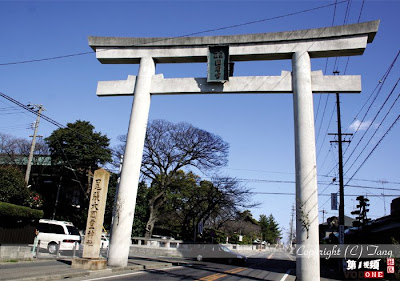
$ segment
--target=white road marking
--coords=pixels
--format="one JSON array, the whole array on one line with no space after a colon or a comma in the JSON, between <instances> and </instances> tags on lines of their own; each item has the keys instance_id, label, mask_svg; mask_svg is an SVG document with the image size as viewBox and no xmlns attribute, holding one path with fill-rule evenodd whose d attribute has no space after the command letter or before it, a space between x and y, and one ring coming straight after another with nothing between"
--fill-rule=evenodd
<instances>
[{"instance_id":1,"label":"white road marking","mask_svg":"<svg viewBox=\"0 0 400 281\"><path fill-rule=\"evenodd\" d=\"M291 270L289 269L285 274L280 280L281 281L287 280L286 279L288 276Z\"/></svg>"},{"instance_id":2,"label":"white road marking","mask_svg":"<svg viewBox=\"0 0 400 281\"><path fill-rule=\"evenodd\" d=\"M285 253L289 258L291 261L295 261L295 258L294 258L290 255L286 253Z\"/></svg>"},{"instance_id":3,"label":"white road marking","mask_svg":"<svg viewBox=\"0 0 400 281\"><path fill-rule=\"evenodd\" d=\"M174 267L170 267L162 269L159 269L143 270L135 272L122 274L110 276L105 277L101 277L89 279L81 280L83 281L87 281L100 280L109 279L126 276L134 275L143 274L150 271L164 271L181 268L184 266L176 266Z\"/></svg>"}]
</instances>

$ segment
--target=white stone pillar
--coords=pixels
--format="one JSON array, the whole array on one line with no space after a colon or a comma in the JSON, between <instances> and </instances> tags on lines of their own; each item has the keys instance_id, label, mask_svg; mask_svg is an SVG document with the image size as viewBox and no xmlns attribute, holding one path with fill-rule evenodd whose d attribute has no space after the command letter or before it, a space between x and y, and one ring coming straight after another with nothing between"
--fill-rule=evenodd
<instances>
[{"instance_id":1,"label":"white stone pillar","mask_svg":"<svg viewBox=\"0 0 400 281\"><path fill-rule=\"evenodd\" d=\"M108 259L108 266L118 266L122 267L127 266L130 244L131 246L131 236L136 200L140 170L143 153L144 143L150 106L150 90L152 77L155 73L155 65L153 59L149 57L141 58L139 72L136 81L134 93L134 100L131 115L123 164L114 220Z\"/></svg>"},{"instance_id":2,"label":"white stone pillar","mask_svg":"<svg viewBox=\"0 0 400 281\"><path fill-rule=\"evenodd\" d=\"M294 114L295 132L295 158L296 180L296 238L297 242L296 263L296 269L297 281L320 281L319 242L318 197L316 159L315 136L313 105L313 99L311 85L311 66L309 54L306 52L295 52L292 57ZM306 251L312 255L303 256Z\"/></svg>"}]
</instances>

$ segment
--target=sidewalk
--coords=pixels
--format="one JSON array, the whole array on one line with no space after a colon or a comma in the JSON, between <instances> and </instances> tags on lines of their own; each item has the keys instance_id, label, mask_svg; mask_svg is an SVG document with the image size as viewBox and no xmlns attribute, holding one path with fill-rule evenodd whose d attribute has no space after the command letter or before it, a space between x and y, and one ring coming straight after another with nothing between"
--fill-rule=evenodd
<instances>
[{"instance_id":1,"label":"sidewalk","mask_svg":"<svg viewBox=\"0 0 400 281\"><path fill-rule=\"evenodd\" d=\"M31 261L9 262L4 262L0 263L0 281L12 280L33 281L61 280L66 278L93 277L106 276L116 272L127 272L154 269L160 269L174 266L190 264L192 262L180 258L162 257L130 256L126 267L109 267L103 270L95 270L73 269L71 267L71 258L49 259L35 259ZM326 266L321 266L321 281L333 281L344 280ZM291 276L295 276L294 272L291 272ZM288 280L295 280L295 277L293 279L289 278Z\"/></svg>"},{"instance_id":2,"label":"sidewalk","mask_svg":"<svg viewBox=\"0 0 400 281\"><path fill-rule=\"evenodd\" d=\"M179 261L174 262L172 261L152 259L143 257L129 257L128 264L126 267L108 267L108 269L92 271L94 270L74 269L71 268L71 259L45 260L37 260L11 263L13 262L6 262L0 263L0 281L13 280L34 281L59 280L67 278L72 278L103 274L124 271L137 271L147 269L157 269L174 266L183 263Z\"/></svg>"}]
</instances>

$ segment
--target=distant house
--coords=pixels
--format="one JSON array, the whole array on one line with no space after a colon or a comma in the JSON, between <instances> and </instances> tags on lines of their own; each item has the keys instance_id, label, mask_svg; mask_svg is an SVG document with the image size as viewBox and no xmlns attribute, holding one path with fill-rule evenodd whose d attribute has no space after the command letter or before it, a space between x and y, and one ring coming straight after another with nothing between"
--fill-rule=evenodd
<instances>
[{"instance_id":1,"label":"distant house","mask_svg":"<svg viewBox=\"0 0 400 281\"><path fill-rule=\"evenodd\" d=\"M391 244L393 243L392 239L395 239L398 243L400 240L400 197L393 199L391 205L391 211L390 215L375 219L368 224L365 228L360 230L362 237L361 241L370 243L371 242L383 244ZM360 239L356 234L354 240Z\"/></svg>"},{"instance_id":2,"label":"distant house","mask_svg":"<svg viewBox=\"0 0 400 281\"><path fill-rule=\"evenodd\" d=\"M391 207L391 211L390 215L375 219L368 223L367 225L358 227L353 227L353 222L357 222L355 219L345 216L345 244L366 244L370 243L387 244L393 244L393 239L399 242L400 240L400 197L392 200ZM328 221L319 225L320 235L320 240L331 241L329 235L333 234L337 237L337 217L328 218Z\"/></svg>"},{"instance_id":3,"label":"distant house","mask_svg":"<svg viewBox=\"0 0 400 281\"><path fill-rule=\"evenodd\" d=\"M327 219L327 222L325 222L319 225L319 232L320 240L324 239L328 239L331 234L337 235L338 233L339 224L339 220L337 216L334 216ZM347 229L353 226L353 222L357 220L345 215L344 218L344 225L345 229Z\"/></svg>"}]
</instances>

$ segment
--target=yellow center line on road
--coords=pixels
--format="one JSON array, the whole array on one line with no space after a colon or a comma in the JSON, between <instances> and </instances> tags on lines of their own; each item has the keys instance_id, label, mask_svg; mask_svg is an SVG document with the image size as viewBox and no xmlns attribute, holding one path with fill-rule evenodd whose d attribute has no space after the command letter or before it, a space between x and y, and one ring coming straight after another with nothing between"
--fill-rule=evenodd
<instances>
[{"instance_id":1,"label":"yellow center line on road","mask_svg":"<svg viewBox=\"0 0 400 281\"><path fill-rule=\"evenodd\" d=\"M197 280L202 281L212 281L225 277L229 274L235 274L240 272L244 270L246 270L246 268L238 267L240 268L235 268L225 271L222 273L218 273L203 277Z\"/></svg>"}]
</instances>

